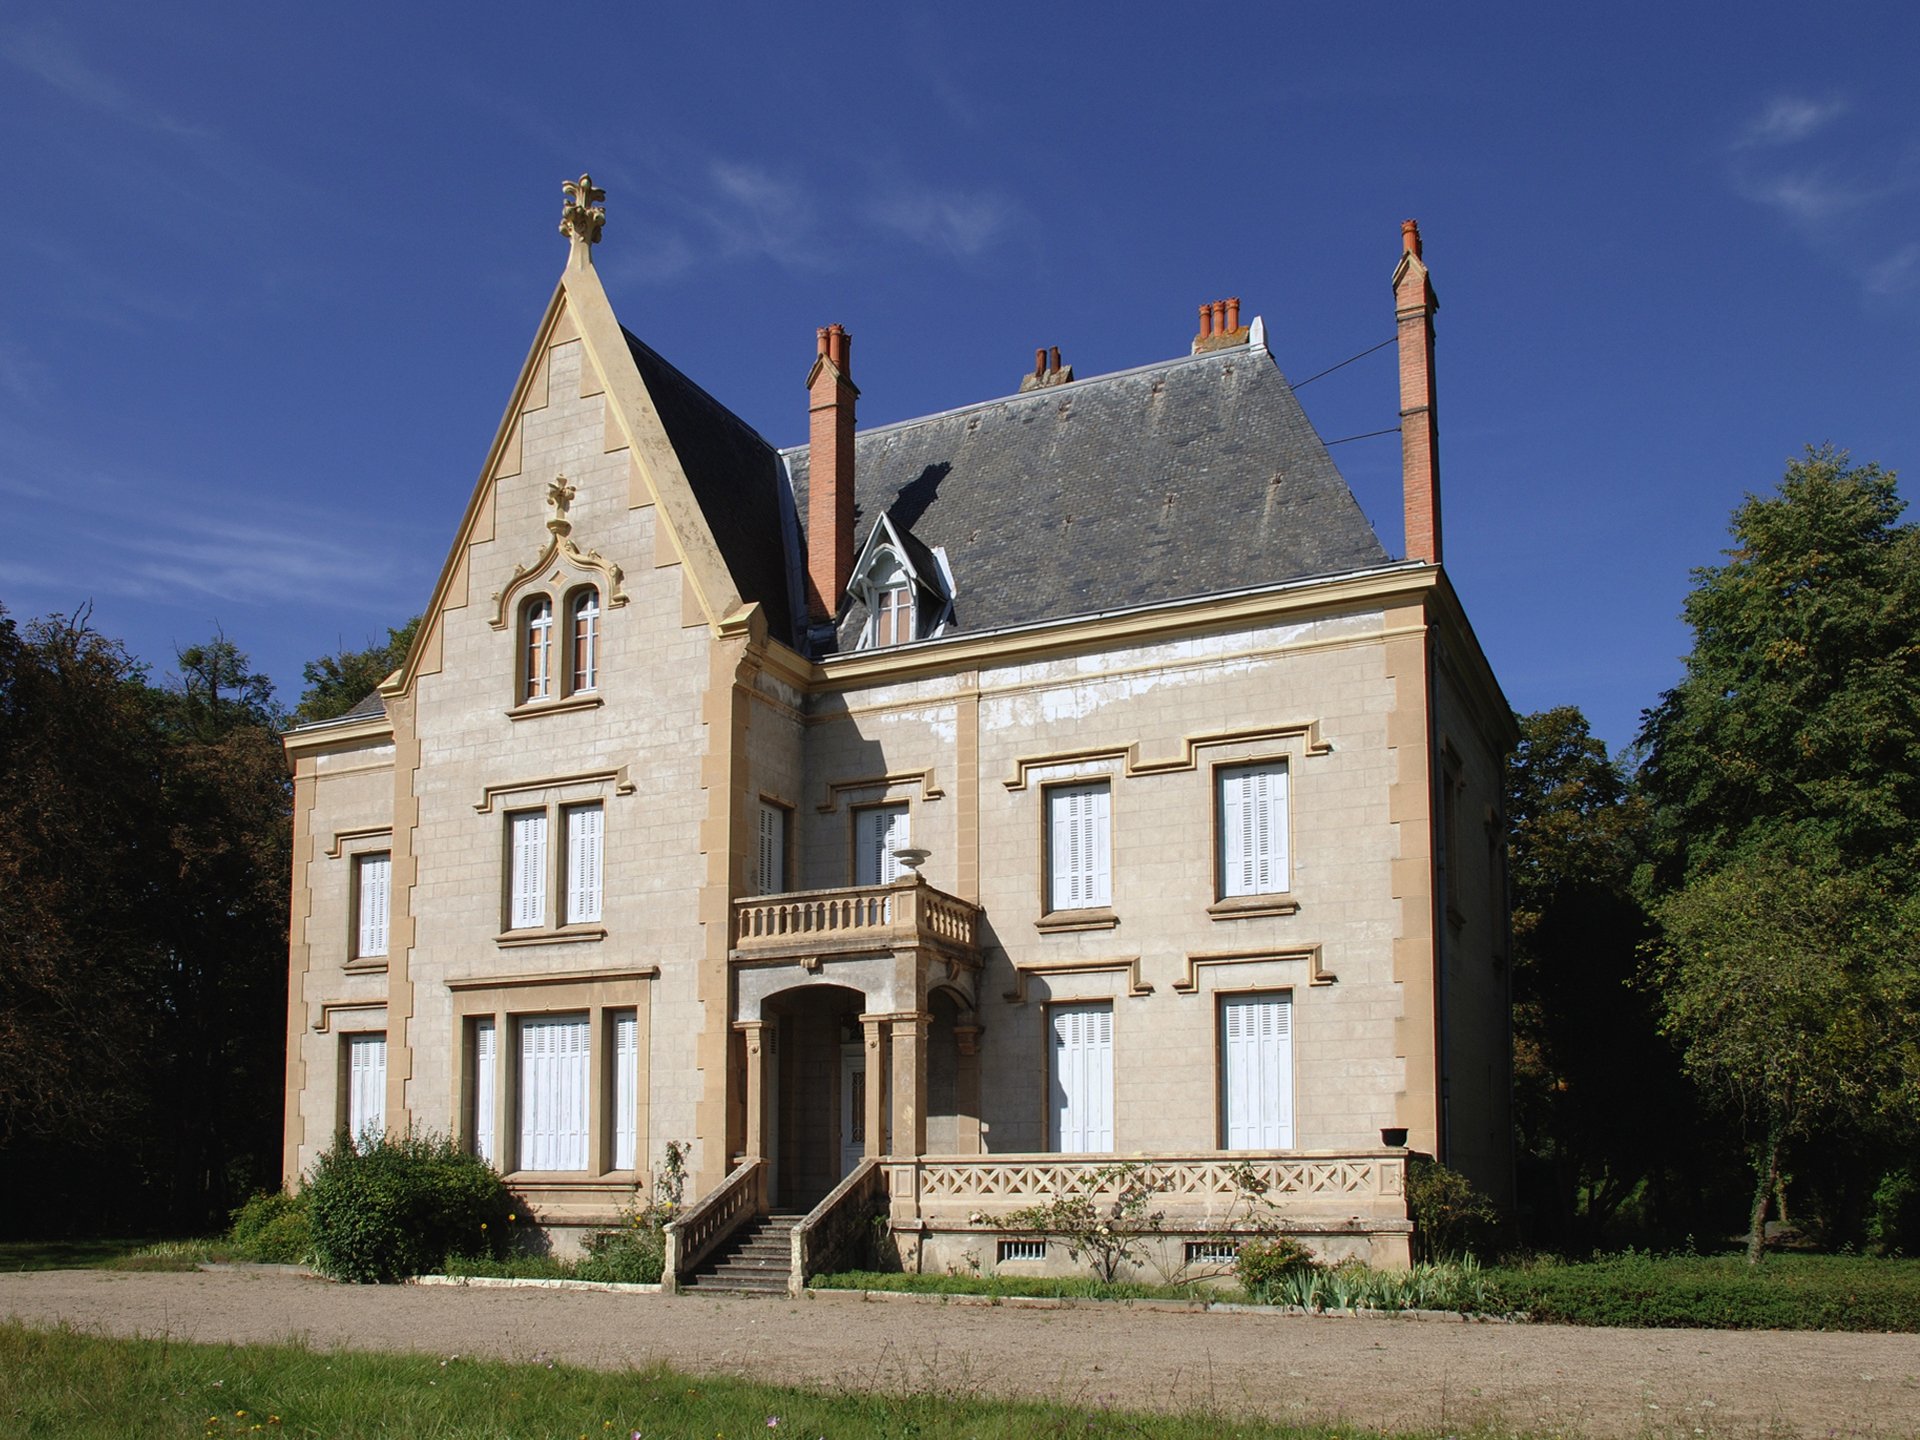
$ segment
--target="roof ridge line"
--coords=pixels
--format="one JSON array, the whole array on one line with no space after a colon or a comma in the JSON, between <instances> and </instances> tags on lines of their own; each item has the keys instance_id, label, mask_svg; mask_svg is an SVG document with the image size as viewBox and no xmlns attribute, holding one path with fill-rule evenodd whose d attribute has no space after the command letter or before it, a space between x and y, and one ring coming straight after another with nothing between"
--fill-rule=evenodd
<instances>
[{"instance_id":1,"label":"roof ridge line","mask_svg":"<svg viewBox=\"0 0 1920 1440\"><path fill-rule=\"evenodd\" d=\"M996 397L856 431L856 441L891 431L929 423L1012 402L1046 398L1104 382L1122 379L1157 370L1218 360L1237 355L1242 347L1229 347L1223 349L1172 357L1053 386ZM798 444L778 448L782 457L809 452L810 444ZM1269 350L1263 347L1249 347L1265 354L1285 383L1285 377Z\"/></svg>"}]
</instances>

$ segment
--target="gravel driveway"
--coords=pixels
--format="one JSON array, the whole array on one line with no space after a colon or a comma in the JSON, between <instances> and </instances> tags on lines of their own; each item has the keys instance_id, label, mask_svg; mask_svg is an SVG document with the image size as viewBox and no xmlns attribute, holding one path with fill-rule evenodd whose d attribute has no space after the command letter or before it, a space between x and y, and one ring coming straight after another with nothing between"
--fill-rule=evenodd
<instances>
[{"instance_id":1,"label":"gravel driveway","mask_svg":"<svg viewBox=\"0 0 1920 1440\"><path fill-rule=\"evenodd\" d=\"M65 1271L0 1275L0 1313L40 1325L64 1321L80 1329L206 1342L303 1340L315 1346L529 1359L537 1355L604 1369L662 1361L683 1369L821 1386L1034 1396L1139 1408L1201 1408L1406 1429L1493 1419L1526 1430L1570 1430L1591 1436L1920 1435L1920 1338L1912 1335L1618 1330L1131 1309L1112 1305L1049 1309L819 1296L797 1301L589 1293L550 1290L340 1286L290 1272L241 1269L185 1275Z\"/></svg>"}]
</instances>

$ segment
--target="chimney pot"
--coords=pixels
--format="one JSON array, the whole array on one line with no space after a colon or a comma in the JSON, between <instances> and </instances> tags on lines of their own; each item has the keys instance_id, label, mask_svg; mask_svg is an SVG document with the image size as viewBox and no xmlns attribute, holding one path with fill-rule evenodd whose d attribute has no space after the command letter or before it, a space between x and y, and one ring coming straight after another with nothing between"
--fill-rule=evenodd
<instances>
[{"instance_id":1,"label":"chimney pot","mask_svg":"<svg viewBox=\"0 0 1920 1440\"><path fill-rule=\"evenodd\" d=\"M1060 350L1057 345L1050 348L1050 372L1056 375L1061 371L1061 361Z\"/></svg>"},{"instance_id":2,"label":"chimney pot","mask_svg":"<svg viewBox=\"0 0 1920 1440\"><path fill-rule=\"evenodd\" d=\"M1199 308L1199 338L1203 339L1211 337L1212 332L1212 308L1210 304L1202 304Z\"/></svg>"},{"instance_id":3,"label":"chimney pot","mask_svg":"<svg viewBox=\"0 0 1920 1440\"><path fill-rule=\"evenodd\" d=\"M817 355L825 357L828 353L828 331L826 327L820 327L817 331Z\"/></svg>"},{"instance_id":4,"label":"chimney pot","mask_svg":"<svg viewBox=\"0 0 1920 1440\"><path fill-rule=\"evenodd\" d=\"M1037 378L1044 375L1046 367L1046 347L1036 347L1033 375Z\"/></svg>"},{"instance_id":5,"label":"chimney pot","mask_svg":"<svg viewBox=\"0 0 1920 1440\"><path fill-rule=\"evenodd\" d=\"M1231 296L1226 303L1227 307L1227 328L1229 332L1238 330L1239 322L1240 298Z\"/></svg>"},{"instance_id":6,"label":"chimney pot","mask_svg":"<svg viewBox=\"0 0 1920 1440\"><path fill-rule=\"evenodd\" d=\"M1405 252L1413 255L1418 259L1422 254L1422 242L1417 219L1406 219L1402 225L1403 248Z\"/></svg>"},{"instance_id":7,"label":"chimney pot","mask_svg":"<svg viewBox=\"0 0 1920 1440\"><path fill-rule=\"evenodd\" d=\"M1226 302L1222 300L1217 300L1212 303L1212 315L1214 331L1217 334L1225 334L1227 330L1226 315Z\"/></svg>"}]
</instances>

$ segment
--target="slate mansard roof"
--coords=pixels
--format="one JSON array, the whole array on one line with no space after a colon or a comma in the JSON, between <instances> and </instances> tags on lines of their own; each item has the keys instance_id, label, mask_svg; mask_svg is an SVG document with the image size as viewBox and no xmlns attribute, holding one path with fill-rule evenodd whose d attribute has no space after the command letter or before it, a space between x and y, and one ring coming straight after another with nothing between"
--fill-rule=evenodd
<instances>
[{"instance_id":1,"label":"slate mansard roof","mask_svg":"<svg viewBox=\"0 0 1920 1440\"><path fill-rule=\"evenodd\" d=\"M948 633L986 630L1360 570L1388 563L1389 558L1266 348L1246 345L1039 389L929 417L858 432L855 449L856 537L862 541L883 512L925 545L945 548L957 592ZM807 514L808 454L805 446L785 450L802 525ZM857 635L859 615L843 617L841 636Z\"/></svg>"}]
</instances>

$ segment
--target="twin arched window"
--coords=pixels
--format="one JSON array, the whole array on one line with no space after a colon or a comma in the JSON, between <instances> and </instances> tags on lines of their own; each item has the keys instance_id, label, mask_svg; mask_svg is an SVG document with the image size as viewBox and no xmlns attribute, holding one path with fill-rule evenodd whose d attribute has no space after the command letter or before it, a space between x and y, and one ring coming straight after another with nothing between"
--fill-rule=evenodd
<instances>
[{"instance_id":1,"label":"twin arched window","mask_svg":"<svg viewBox=\"0 0 1920 1440\"><path fill-rule=\"evenodd\" d=\"M565 599L566 626L559 639L561 653L556 657L556 633L553 597L543 594L530 597L522 606L520 700L526 704L560 696L597 691L600 664L599 647L600 599L597 589L588 585L572 591Z\"/></svg>"}]
</instances>

